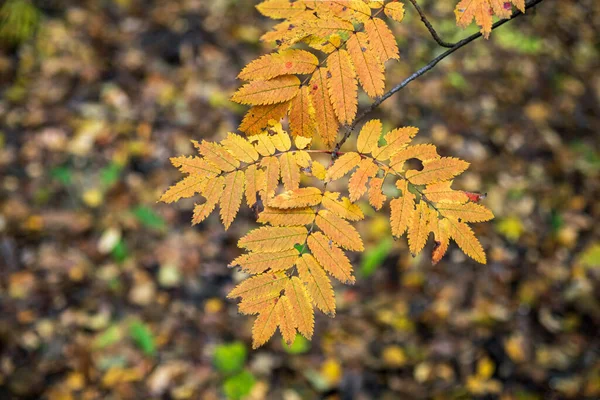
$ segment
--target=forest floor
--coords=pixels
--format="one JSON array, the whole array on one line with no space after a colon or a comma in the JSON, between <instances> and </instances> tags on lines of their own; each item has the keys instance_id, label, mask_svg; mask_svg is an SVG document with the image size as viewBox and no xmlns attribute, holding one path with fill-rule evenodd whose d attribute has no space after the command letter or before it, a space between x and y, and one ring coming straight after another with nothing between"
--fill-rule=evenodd
<instances>
[{"instance_id":1,"label":"forest floor","mask_svg":"<svg viewBox=\"0 0 600 400\"><path fill-rule=\"evenodd\" d=\"M214 215L194 228L190 223L194 198L171 205L156 203L162 192L181 177L168 157L194 153L190 140L219 139L236 130L246 109L227 100L240 83L235 77L247 62L270 50L257 39L274 24L257 13L251 1L138 0L86 1L51 0L40 2L38 35L17 44L0 40L0 399L217 399L221 398L280 399L453 399L492 398L528 400L600 398L600 41L600 1L544 2L531 12L458 51L384 104L374 114L388 128L411 125L421 128L417 141L435 143L442 155L464 158L472 166L455 184L462 189L489 194L484 201L497 219L474 226L490 260L485 267L469 260L454 246L436 267L429 262L430 243L421 257L410 257L405 239L392 241L386 212L370 212L360 228L367 252L352 258L358 278L355 286L335 286L339 309L335 319L317 316L312 343L300 338L288 349L278 334L260 350L250 350L251 318L237 314L237 304L225 297L242 275L226 265L240 253L236 240L256 224L248 208L227 232ZM401 81L441 52L406 1L407 17L394 27L402 59L387 65L388 88ZM422 1L425 10L446 41L458 40L477 30L456 29L451 2ZM359 107L367 107L369 99L360 97Z\"/></svg>"}]
</instances>

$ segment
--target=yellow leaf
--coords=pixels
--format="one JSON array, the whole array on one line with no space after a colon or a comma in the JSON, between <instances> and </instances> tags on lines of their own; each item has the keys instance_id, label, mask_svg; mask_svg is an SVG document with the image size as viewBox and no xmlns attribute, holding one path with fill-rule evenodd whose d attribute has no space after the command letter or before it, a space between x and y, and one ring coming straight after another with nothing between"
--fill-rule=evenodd
<instances>
[{"instance_id":1,"label":"yellow leaf","mask_svg":"<svg viewBox=\"0 0 600 400\"><path fill-rule=\"evenodd\" d=\"M331 35L343 31L349 32L354 30L353 24L349 22L333 16L323 19L319 18L309 19L304 19L299 22L299 28L303 35L313 35L320 38L326 38Z\"/></svg>"},{"instance_id":2,"label":"yellow leaf","mask_svg":"<svg viewBox=\"0 0 600 400\"><path fill-rule=\"evenodd\" d=\"M266 33L261 36L260 40L264 42L275 42L278 47L283 50L291 46L306 37L309 34L303 30L295 20L293 21L284 21L274 26L272 31ZM316 18L309 12L301 12L296 18L301 20L304 18Z\"/></svg>"},{"instance_id":3,"label":"yellow leaf","mask_svg":"<svg viewBox=\"0 0 600 400\"><path fill-rule=\"evenodd\" d=\"M435 146L431 144L419 144L421 145L410 146L397 152L391 157L391 161L389 166L397 172L402 171L404 162L410 159L417 159L423 161L425 161L439 158L437 151Z\"/></svg>"},{"instance_id":4,"label":"yellow leaf","mask_svg":"<svg viewBox=\"0 0 600 400\"><path fill-rule=\"evenodd\" d=\"M300 85L300 81L295 75L285 75L266 81L253 81L243 86L234 93L231 100L240 104L257 105L265 105L284 102L290 100L298 94Z\"/></svg>"},{"instance_id":5,"label":"yellow leaf","mask_svg":"<svg viewBox=\"0 0 600 400\"><path fill-rule=\"evenodd\" d=\"M360 154L353 152L348 152L337 158L333 165L327 169L326 181L333 181L339 179L345 175L358 165L361 160Z\"/></svg>"},{"instance_id":6,"label":"yellow leaf","mask_svg":"<svg viewBox=\"0 0 600 400\"><path fill-rule=\"evenodd\" d=\"M385 83L384 66L377 55L369 44L367 35L363 32L358 32L350 37L347 43L347 49L355 69L359 81L365 92L372 98L383 95L384 91Z\"/></svg>"},{"instance_id":7,"label":"yellow leaf","mask_svg":"<svg viewBox=\"0 0 600 400\"><path fill-rule=\"evenodd\" d=\"M308 147L310 147L311 141L312 143L312 138L309 138L300 136L296 136L294 139L294 143L297 149L304 149Z\"/></svg>"},{"instance_id":8,"label":"yellow leaf","mask_svg":"<svg viewBox=\"0 0 600 400\"><path fill-rule=\"evenodd\" d=\"M296 49L290 49L265 55L251 62L242 70L238 76L239 79L248 80L268 80L282 75L305 74L310 74L315 70L319 62L318 58L308 51Z\"/></svg>"},{"instance_id":9,"label":"yellow leaf","mask_svg":"<svg viewBox=\"0 0 600 400\"><path fill-rule=\"evenodd\" d=\"M271 126L267 128L268 137L271 141L276 149L282 152L291 149L291 140L288 134L282 129L282 125L279 123L275 123L277 124Z\"/></svg>"},{"instance_id":10,"label":"yellow leaf","mask_svg":"<svg viewBox=\"0 0 600 400\"><path fill-rule=\"evenodd\" d=\"M327 87L327 81L326 77L328 72L327 68L322 67L314 73L310 81L310 94L315 112L315 120L318 133L327 148L331 148L336 140L339 124L332 105Z\"/></svg>"},{"instance_id":11,"label":"yellow leaf","mask_svg":"<svg viewBox=\"0 0 600 400\"><path fill-rule=\"evenodd\" d=\"M244 272L252 274L259 274L269 269L272 271L282 271L293 267L298 257L298 252L295 248L290 250L273 253L251 253L242 255L233 260L230 264L230 266L240 266Z\"/></svg>"},{"instance_id":12,"label":"yellow leaf","mask_svg":"<svg viewBox=\"0 0 600 400\"><path fill-rule=\"evenodd\" d=\"M252 163L258 160L259 155L252 144L245 139L238 135L229 132L227 138L221 141L221 143L225 148L228 151L237 159L242 162L248 163Z\"/></svg>"},{"instance_id":13,"label":"yellow leaf","mask_svg":"<svg viewBox=\"0 0 600 400\"><path fill-rule=\"evenodd\" d=\"M160 201L167 203L171 203L183 198L188 198L194 196L196 193L201 192L206 185L207 181L207 176L197 174L193 174L187 176L172 186L161 196Z\"/></svg>"},{"instance_id":14,"label":"yellow leaf","mask_svg":"<svg viewBox=\"0 0 600 400\"><path fill-rule=\"evenodd\" d=\"M277 196L270 200L269 205L271 207L286 209L295 208L299 208L317 205L321 203L323 196L319 188L312 187L306 187L293 190L287 191Z\"/></svg>"},{"instance_id":15,"label":"yellow leaf","mask_svg":"<svg viewBox=\"0 0 600 400\"><path fill-rule=\"evenodd\" d=\"M379 148L375 149L372 154L377 160L384 161L388 159L396 153L406 147L406 146L418 132L418 128L414 127L401 127L388 132L384 137L387 144Z\"/></svg>"},{"instance_id":16,"label":"yellow leaf","mask_svg":"<svg viewBox=\"0 0 600 400\"><path fill-rule=\"evenodd\" d=\"M413 255L417 255L422 250L426 243L429 232L429 225L430 213L428 205L422 201L416 206L416 209L412 216L408 229L408 238L409 250Z\"/></svg>"},{"instance_id":17,"label":"yellow leaf","mask_svg":"<svg viewBox=\"0 0 600 400\"><path fill-rule=\"evenodd\" d=\"M330 55L328 59L328 76L327 85L332 105L335 113L338 119L341 123L350 124L353 120L357 111L357 81L356 74L349 55L346 50L338 50Z\"/></svg>"},{"instance_id":18,"label":"yellow leaf","mask_svg":"<svg viewBox=\"0 0 600 400\"><path fill-rule=\"evenodd\" d=\"M225 180L222 176L208 181L206 186L202 193L206 200L203 204L196 204L194 208L192 222L194 225L199 223L206 219L214 209L222 194Z\"/></svg>"},{"instance_id":19,"label":"yellow leaf","mask_svg":"<svg viewBox=\"0 0 600 400\"><path fill-rule=\"evenodd\" d=\"M213 177L219 174L222 171L216 166L208 162L202 158L191 156L181 156L170 158L172 165L179 169L182 173L191 174L202 174L206 178Z\"/></svg>"},{"instance_id":20,"label":"yellow leaf","mask_svg":"<svg viewBox=\"0 0 600 400\"><path fill-rule=\"evenodd\" d=\"M290 103L289 101L285 102L261 106L254 106L249 109L245 115L239 127L240 131L244 132L248 135L255 135L261 133L268 124L269 120L280 121L287 113Z\"/></svg>"},{"instance_id":21,"label":"yellow leaf","mask_svg":"<svg viewBox=\"0 0 600 400\"><path fill-rule=\"evenodd\" d=\"M400 22L403 20L405 11L404 6L401 2L393 1L392 2L388 2L385 6L384 11L387 16L398 22Z\"/></svg>"},{"instance_id":22,"label":"yellow leaf","mask_svg":"<svg viewBox=\"0 0 600 400\"><path fill-rule=\"evenodd\" d=\"M401 191L401 197L393 200L390 202L391 214L390 218L392 234L396 237L401 237L408 227L415 209L415 195L408 191L408 183L404 180L397 180L396 185Z\"/></svg>"},{"instance_id":23,"label":"yellow leaf","mask_svg":"<svg viewBox=\"0 0 600 400\"><path fill-rule=\"evenodd\" d=\"M358 251L363 251L364 249L363 243L357 231L350 223L327 210L321 210L317 215L315 222L318 227L330 238L339 245L349 250Z\"/></svg>"},{"instance_id":24,"label":"yellow leaf","mask_svg":"<svg viewBox=\"0 0 600 400\"><path fill-rule=\"evenodd\" d=\"M265 309L265 307L268 307L274 303L280 296L280 291L276 293L270 293L270 296L265 298L251 298L243 300L238 304L238 310L241 314L248 315L254 315L262 313Z\"/></svg>"},{"instance_id":25,"label":"yellow leaf","mask_svg":"<svg viewBox=\"0 0 600 400\"><path fill-rule=\"evenodd\" d=\"M487 40L492 29L493 16L495 15L500 18L510 18L512 14L512 7L505 7L512 2L521 12L525 12L525 0L512 0L508 1L496 0L461 0L457 5L454 11L455 13L457 25L462 28L466 28L474 18L477 25L481 27L481 32Z\"/></svg>"},{"instance_id":26,"label":"yellow leaf","mask_svg":"<svg viewBox=\"0 0 600 400\"><path fill-rule=\"evenodd\" d=\"M226 297L233 299L241 296L244 300L249 299L263 299L270 298L276 295L287 286L289 279L283 272L267 272L246 279L236 286Z\"/></svg>"},{"instance_id":27,"label":"yellow leaf","mask_svg":"<svg viewBox=\"0 0 600 400\"><path fill-rule=\"evenodd\" d=\"M298 189L300 181L300 170L298 166L296 161L296 157L290 152L286 152L280 156L280 164L281 176L285 189L290 190Z\"/></svg>"},{"instance_id":28,"label":"yellow leaf","mask_svg":"<svg viewBox=\"0 0 600 400\"><path fill-rule=\"evenodd\" d=\"M276 190L279 182L280 170L280 166L278 158L275 155L270 157L266 157L261 160L261 166L265 167L265 176L266 180L265 191L265 198L268 199L274 196Z\"/></svg>"},{"instance_id":29,"label":"yellow leaf","mask_svg":"<svg viewBox=\"0 0 600 400\"><path fill-rule=\"evenodd\" d=\"M291 2L288 0L267 0L260 3L256 6L257 10L263 15L273 19L286 19L295 17L306 9L305 3L301 1Z\"/></svg>"},{"instance_id":30,"label":"yellow leaf","mask_svg":"<svg viewBox=\"0 0 600 400\"><path fill-rule=\"evenodd\" d=\"M334 293L330 281L325 272L312 255L308 254L303 254L296 263L300 279L307 284L308 291L316 307L331 317L335 316L336 307Z\"/></svg>"},{"instance_id":31,"label":"yellow leaf","mask_svg":"<svg viewBox=\"0 0 600 400\"><path fill-rule=\"evenodd\" d=\"M268 134L264 133L254 135L249 138L250 142L255 143L255 148L261 156L268 156L274 154L276 149Z\"/></svg>"},{"instance_id":32,"label":"yellow leaf","mask_svg":"<svg viewBox=\"0 0 600 400\"><path fill-rule=\"evenodd\" d=\"M299 278L294 276L289 280L285 289L285 294L289 300L292 308L293 318L300 333L308 339L312 338L314 326L314 313L311 299L305 286Z\"/></svg>"},{"instance_id":33,"label":"yellow leaf","mask_svg":"<svg viewBox=\"0 0 600 400\"><path fill-rule=\"evenodd\" d=\"M260 252L277 252L292 249L294 245L304 243L308 232L305 227L261 227L250 232L239 240L238 247L244 248L251 251Z\"/></svg>"},{"instance_id":34,"label":"yellow leaf","mask_svg":"<svg viewBox=\"0 0 600 400\"><path fill-rule=\"evenodd\" d=\"M379 169L377 165L369 158L365 158L358 164L358 168L356 170L352 175L349 181L349 186L348 186L350 197L350 201L355 202L366 192L367 188L367 184L368 180L376 175Z\"/></svg>"},{"instance_id":35,"label":"yellow leaf","mask_svg":"<svg viewBox=\"0 0 600 400\"><path fill-rule=\"evenodd\" d=\"M315 111L311 101L309 86L303 86L297 96L292 101L289 116L290 127L292 136L314 137L316 130Z\"/></svg>"},{"instance_id":36,"label":"yellow leaf","mask_svg":"<svg viewBox=\"0 0 600 400\"><path fill-rule=\"evenodd\" d=\"M245 174L245 179L246 183L245 188L245 196L249 207L253 207L256 203L257 199L256 193L265 190L265 176L264 171L257 169L256 165L251 165L247 167Z\"/></svg>"},{"instance_id":37,"label":"yellow leaf","mask_svg":"<svg viewBox=\"0 0 600 400\"><path fill-rule=\"evenodd\" d=\"M382 188L384 180L383 178L373 178L370 180L368 194L369 199L369 203L377 210L382 209L383 205L387 198L382 192Z\"/></svg>"},{"instance_id":38,"label":"yellow leaf","mask_svg":"<svg viewBox=\"0 0 600 400\"><path fill-rule=\"evenodd\" d=\"M374 51L380 58L381 62L384 62L390 59L399 59L399 52L395 38L392 32L383 20L379 18L373 18L365 22L364 27L365 31L368 36L370 44Z\"/></svg>"},{"instance_id":39,"label":"yellow leaf","mask_svg":"<svg viewBox=\"0 0 600 400\"><path fill-rule=\"evenodd\" d=\"M463 222L481 222L490 220L494 218L493 213L485 207L479 204L470 202L465 204L449 203L440 203L435 206L442 215L446 217L452 217Z\"/></svg>"},{"instance_id":40,"label":"yellow leaf","mask_svg":"<svg viewBox=\"0 0 600 400\"><path fill-rule=\"evenodd\" d=\"M222 146L216 143L202 141L197 147L200 152L205 158L208 161L216 166L221 170L227 172L233 171L240 166L240 162Z\"/></svg>"},{"instance_id":41,"label":"yellow leaf","mask_svg":"<svg viewBox=\"0 0 600 400\"><path fill-rule=\"evenodd\" d=\"M320 163L316 161L313 161L311 165L311 169L313 176L320 180L325 180L327 169Z\"/></svg>"},{"instance_id":42,"label":"yellow leaf","mask_svg":"<svg viewBox=\"0 0 600 400\"><path fill-rule=\"evenodd\" d=\"M331 275L343 283L348 283L352 284L355 282L355 278L352 274L353 268L343 251L321 232L314 232L308 238L307 243L311 252L320 265Z\"/></svg>"},{"instance_id":43,"label":"yellow leaf","mask_svg":"<svg viewBox=\"0 0 600 400\"><path fill-rule=\"evenodd\" d=\"M423 169L419 171L415 170L410 170L406 172L406 177L412 184L419 185L424 185L434 183L451 179L465 171L468 167L469 163L459 159L451 157L444 157L437 159L423 162Z\"/></svg>"},{"instance_id":44,"label":"yellow leaf","mask_svg":"<svg viewBox=\"0 0 600 400\"><path fill-rule=\"evenodd\" d=\"M435 246L432 252L432 264L434 265L438 263L445 254L449 246L448 221L447 219L440 219L437 215L433 214L431 216L429 230L434 233Z\"/></svg>"},{"instance_id":45,"label":"yellow leaf","mask_svg":"<svg viewBox=\"0 0 600 400\"><path fill-rule=\"evenodd\" d=\"M448 229L450 237L455 241L464 253L473 259L483 264L486 264L486 256L481 245L471 229L467 224L451 219L446 219L448 222Z\"/></svg>"},{"instance_id":46,"label":"yellow leaf","mask_svg":"<svg viewBox=\"0 0 600 400\"><path fill-rule=\"evenodd\" d=\"M287 296L281 296L277 303L275 310L278 325L283 338L287 345L290 346L292 345L296 337L296 328L295 314L291 304Z\"/></svg>"},{"instance_id":47,"label":"yellow leaf","mask_svg":"<svg viewBox=\"0 0 600 400\"><path fill-rule=\"evenodd\" d=\"M277 318L274 311L278 301L274 299L265 304L261 312L254 322L252 330L253 344L253 350L261 346L271 338L277 329Z\"/></svg>"},{"instance_id":48,"label":"yellow leaf","mask_svg":"<svg viewBox=\"0 0 600 400\"><path fill-rule=\"evenodd\" d=\"M375 148L376 150L382 131L382 124L380 120L375 119L371 120L364 124L358 136L357 141L357 151L362 154L367 154L371 153Z\"/></svg>"},{"instance_id":49,"label":"yellow leaf","mask_svg":"<svg viewBox=\"0 0 600 400\"><path fill-rule=\"evenodd\" d=\"M317 2L317 4L326 6L333 15L348 20L355 20L360 22L364 22L371 17L371 11L368 5L361 0L330 0L323 2Z\"/></svg>"},{"instance_id":50,"label":"yellow leaf","mask_svg":"<svg viewBox=\"0 0 600 400\"><path fill-rule=\"evenodd\" d=\"M308 168L310 167L312 163L312 159L309 154L305 151L297 151L292 154L294 154L297 165L302 168Z\"/></svg>"},{"instance_id":51,"label":"yellow leaf","mask_svg":"<svg viewBox=\"0 0 600 400\"><path fill-rule=\"evenodd\" d=\"M226 230L228 229L238 212L240 207L244 191L244 173L238 170L229 174L225 177L225 187L221 195L220 204L220 216Z\"/></svg>"},{"instance_id":52,"label":"yellow leaf","mask_svg":"<svg viewBox=\"0 0 600 400\"><path fill-rule=\"evenodd\" d=\"M315 216L315 211L311 208L294 208L289 210L269 207L266 207L259 215L257 222L265 224L268 223L274 226L298 226L311 224L314 220Z\"/></svg>"},{"instance_id":53,"label":"yellow leaf","mask_svg":"<svg viewBox=\"0 0 600 400\"><path fill-rule=\"evenodd\" d=\"M431 201L436 202L441 202L439 201L458 203L464 203L468 201L468 196L464 192L451 189L452 181L445 181L437 183L428 185L423 192L427 198Z\"/></svg>"},{"instance_id":54,"label":"yellow leaf","mask_svg":"<svg viewBox=\"0 0 600 400\"><path fill-rule=\"evenodd\" d=\"M347 197L342 197L342 199L338 201L339 193L335 192L325 192L322 203L325 208L340 217L352 221L358 221L364 219L364 215L361 209L357 205L352 203Z\"/></svg>"}]
</instances>

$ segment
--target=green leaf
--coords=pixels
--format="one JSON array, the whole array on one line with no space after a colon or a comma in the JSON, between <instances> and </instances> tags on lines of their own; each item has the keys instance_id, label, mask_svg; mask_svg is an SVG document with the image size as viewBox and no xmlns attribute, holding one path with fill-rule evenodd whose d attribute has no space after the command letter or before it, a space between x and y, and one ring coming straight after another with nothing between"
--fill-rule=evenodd
<instances>
[{"instance_id":1,"label":"green leaf","mask_svg":"<svg viewBox=\"0 0 600 400\"><path fill-rule=\"evenodd\" d=\"M247 351L245 345L241 342L237 341L227 344L218 345L215 350L213 360L215 367L222 373L228 374L240 371L243 367L247 356Z\"/></svg>"},{"instance_id":2,"label":"green leaf","mask_svg":"<svg viewBox=\"0 0 600 400\"><path fill-rule=\"evenodd\" d=\"M154 338L151 331L148 326L143 323L139 321L131 322L129 334L139 348L148 356L153 356L156 351Z\"/></svg>"},{"instance_id":3,"label":"green leaf","mask_svg":"<svg viewBox=\"0 0 600 400\"><path fill-rule=\"evenodd\" d=\"M145 206L137 206L132 212L139 222L145 226L152 229L161 230L166 228L166 224L163 218L150 208Z\"/></svg>"},{"instance_id":4,"label":"green leaf","mask_svg":"<svg viewBox=\"0 0 600 400\"><path fill-rule=\"evenodd\" d=\"M73 179L72 174L72 172L70 168L66 166L60 166L53 168L50 172L50 176L54 179L58 181L62 184L66 186L71 184Z\"/></svg>"},{"instance_id":5,"label":"green leaf","mask_svg":"<svg viewBox=\"0 0 600 400\"><path fill-rule=\"evenodd\" d=\"M362 258L360 270L360 274L364 277L368 277L372 275L386 259L393 247L393 240L389 237L380 241L377 245L366 250Z\"/></svg>"},{"instance_id":6,"label":"green leaf","mask_svg":"<svg viewBox=\"0 0 600 400\"><path fill-rule=\"evenodd\" d=\"M128 256L129 256L127 247L122 238L115 246L111 251L111 254L114 260L118 262L122 262L126 260Z\"/></svg>"},{"instance_id":7,"label":"green leaf","mask_svg":"<svg viewBox=\"0 0 600 400\"><path fill-rule=\"evenodd\" d=\"M600 242L596 242L588 247L584 252L579 255L580 262L584 267L591 268L596 268L600 267Z\"/></svg>"},{"instance_id":8,"label":"green leaf","mask_svg":"<svg viewBox=\"0 0 600 400\"><path fill-rule=\"evenodd\" d=\"M109 187L113 185L119 180L122 168L119 164L113 163L108 166L100 170L100 178L104 186Z\"/></svg>"},{"instance_id":9,"label":"green leaf","mask_svg":"<svg viewBox=\"0 0 600 400\"><path fill-rule=\"evenodd\" d=\"M310 341L309 341L301 335L297 334L295 339L292 345L288 346L282 337L282 345L285 351L290 354L301 354L305 353L310 350Z\"/></svg>"},{"instance_id":10,"label":"green leaf","mask_svg":"<svg viewBox=\"0 0 600 400\"><path fill-rule=\"evenodd\" d=\"M300 254L301 255L305 253L308 253L308 249L307 246L299 244L295 244L294 247Z\"/></svg>"},{"instance_id":11,"label":"green leaf","mask_svg":"<svg viewBox=\"0 0 600 400\"><path fill-rule=\"evenodd\" d=\"M122 338L122 331L118 325L113 325L108 328L102 333L96 337L93 343L93 347L102 349L120 341Z\"/></svg>"},{"instance_id":12,"label":"green leaf","mask_svg":"<svg viewBox=\"0 0 600 400\"><path fill-rule=\"evenodd\" d=\"M240 373L229 378L224 382L223 387L223 391L228 399L238 400L250 393L252 389L256 382L255 378L249 371L244 371Z\"/></svg>"}]
</instances>

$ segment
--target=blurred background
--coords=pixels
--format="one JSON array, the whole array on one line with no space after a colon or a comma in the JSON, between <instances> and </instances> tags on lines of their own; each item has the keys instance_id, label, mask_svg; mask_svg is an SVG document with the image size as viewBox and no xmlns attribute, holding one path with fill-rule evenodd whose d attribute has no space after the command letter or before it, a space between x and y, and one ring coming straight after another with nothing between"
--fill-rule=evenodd
<instances>
[{"instance_id":1,"label":"blurred background","mask_svg":"<svg viewBox=\"0 0 600 400\"><path fill-rule=\"evenodd\" d=\"M367 250L352 257L358 278L356 286L335 286L339 312L334 320L318 314L313 342L299 339L288 349L278 333L265 347L251 351L250 330L253 318L237 315L237 305L224 296L243 276L226 265L239 254L237 239L255 225L253 215L246 207L227 233L214 215L195 228L189 224L194 198L174 205L156 204L161 193L181 176L168 160L172 156L193 153L190 139L219 140L236 129L246 109L227 100L240 83L235 76L248 61L271 50L257 39L275 23L260 16L248 0L5 0L0 7L0 399L8 399L442 399L600 399L600 33L600 1L545 1L529 13L493 32L489 41L479 40L463 48L389 100L371 116L383 119L386 128L413 125L422 129L415 141L436 143L441 155L465 158L472 166L454 185L462 189L489 193L484 203L494 211L495 221L474 225L488 255L488 266L474 264L452 244L448 255L435 267L429 261L431 242L420 257L410 257L405 239L392 241L387 210L375 214L364 204L368 219L359 225ZM441 52L407 1L405 21L393 25L402 57L387 66L388 89ZM419 2L445 40L457 41L478 29L462 31L454 26L453 1Z\"/></svg>"}]
</instances>

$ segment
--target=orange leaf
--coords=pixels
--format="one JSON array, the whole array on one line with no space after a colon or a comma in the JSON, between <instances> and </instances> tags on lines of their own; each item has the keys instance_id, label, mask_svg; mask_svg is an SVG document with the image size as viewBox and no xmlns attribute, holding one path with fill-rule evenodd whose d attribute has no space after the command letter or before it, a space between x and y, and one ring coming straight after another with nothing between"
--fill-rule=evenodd
<instances>
[{"instance_id":1,"label":"orange leaf","mask_svg":"<svg viewBox=\"0 0 600 400\"><path fill-rule=\"evenodd\" d=\"M243 119L239 127L240 131L244 132L248 135L255 135L261 133L268 124L270 120L274 120L278 122L285 116L290 105L289 101L285 102L261 106L254 106L249 109Z\"/></svg>"},{"instance_id":2,"label":"orange leaf","mask_svg":"<svg viewBox=\"0 0 600 400\"><path fill-rule=\"evenodd\" d=\"M328 168L326 176L326 181L333 181L339 179L348 173L360 163L361 159L360 154L353 152L348 152L337 158L333 165Z\"/></svg>"},{"instance_id":3,"label":"orange leaf","mask_svg":"<svg viewBox=\"0 0 600 400\"><path fill-rule=\"evenodd\" d=\"M202 192L202 193L206 200L203 204L195 205L193 214L192 223L197 224L207 218L214 209L220 198L222 193L225 180L222 176L208 181L206 187Z\"/></svg>"},{"instance_id":4,"label":"orange leaf","mask_svg":"<svg viewBox=\"0 0 600 400\"><path fill-rule=\"evenodd\" d=\"M319 62L318 58L308 51L296 49L289 49L274 53L265 55L249 63L239 74L238 78L245 80L268 80L282 75L305 74L310 74L315 70Z\"/></svg>"},{"instance_id":5,"label":"orange leaf","mask_svg":"<svg viewBox=\"0 0 600 400\"><path fill-rule=\"evenodd\" d=\"M293 190L287 191L275 197L269 202L269 206L277 208L287 209L294 208L298 208L317 205L321 203L323 196L319 188L312 187L306 187Z\"/></svg>"},{"instance_id":6,"label":"orange leaf","mask_svg":"<svg viewBox=\"0 0 600 400\"><path fill-rule=\"evenodd\" d=\"M382 130L382 124L380 120L375 119L371 120L364 124L358 136L357 141L357 151L362 154L368 154L377 148L378 143L381 136Z\"/></svg>"},{"instance_id":7,"label":"orange leaf","mask_svg":"<svg viewBox=\"0 0 600 400\"><path fill-rule=\"evenodd\" d=\"M408 183L403 180L397 180L396 185L402 192L400 198L394 199L390 202L391 214L390 220L391 224L392 234L396 237L401 237L408 227L415 209L415 195L408 191Z\"/></svg>"},{"instance_id":8,"label":"orange leaf","mask_svg":"<svg viewBox=\"0 0 600 400\"><path fill-rule=\"evenodd\" d=\"M380 58L381 62L384 62L390 59L399 59L399 52L395 38L392 32L383 20L379 18L373 18L365 22L364 26L366 34L368 35L369 41L374 51Z\"/></svg>"},{"instance_id":9,"label":"orange leaf","mask_svg":"<svg viewBox=\"0 0 600 400\"><path fill-rule=\"evenodd\" d=\"M328 59L328 71L329 73L327 83L330 97L333 108L338 119L341 123L350 124L353 120L357 111L357 83L356 74L349 55L346 50L338 50L330 55Z\"/></svg>"},{"instance_id":10,"label":"orange leaf","mask_svg":"<svg viewBox=\"0 0 600 400\"><path fill-rule=\"evenodd\" d=\"M225 187L222 193L218 193L221 195L220 204L220 216L226 230L227 230L238 213L241 203L244 191L244 173L238 170L229 174L225 177Z\"/></svg>"},{"instance_id":11,"label":"orange leaf","mask_svg":"<svg viewBox=\"0 0 600 400\"><path fill-rule=\"evenodd\" d=\"M300 81L295 75L285 75L266 81L253 81L243 86L235 92L231 99L233 101L241 104L258 105L265 105L284 102L290 100L298 94L300 86Z\"/></svg>"},{"instance_id":12,"label":"orange leaf","mask_svg":"<svg viewBox=\"0 0 600 400\"><path fill-rule=\"evenodd\" d=\"M305 227L262 227L253 230L243 237L238 242L238 247L244 248L251 251L260 252L278 252L293 249L296 244L304 243L308 232Z\"/></svg>"},{"instance_id":13,"label":"orange leaf","mask_svg":"<svg viewBox=\"0 0 600 400\"><path fill-rule=\"evenodd\" d=\"M365 92L372 98L383 95L384 91L385 83L384 66L377 55L369 45L367 35L363 32L358 32L350 37L347 43L348 52L355 68L358 79Z\"/></svg>"},{"instance_id":14,"label":"orange leaf","mask_svg":"<svg viewBox=\"0 0 600 400\"><path fill-rule=\"evenodd\" d=\"M292 101L289 116L290 127L292 136L313 137L316 131L315 112L311 100L309 88L307 86L303 86L297 96Z\"/></svg>"},{"instance_id":15,"label":"orange leaf","mask_svg":"<svg viewBox=\"0 0 600 400\"><path fill-rule=\"evenodd\" d=\"M313 74L310 83L310 93L315 113L315 119L318 133L327 148L331 148L336 138L338 130L338 121L336 116L328 93L326 75L327 77L327 68L321 68Z\"/></svg>"},{"instance_id":16,"label":"orange leaf","mask_svg":"<svg viewBox=\"0 0 600 400\"><path fill-rule=\"evenodd\" d=\"M377 165L369 158L364 158L358 165L358 167L351 177L349 181L349 187L350 201L355 202L366 192L367 188L367 184L368 180L376 175L379 169Z\"/></svg>"},{"instance_id":17,"label":"orange leaf","mask_svg":"<svg viewBox=\"0 0 600 400\"><path fill-rule=\"evenodd\" d=\"M349 283L353 284L355 282L355 278L352 274L353 268L343 251L338 247L328 238L320 232L316 232L309 235L307 242L311 252L322 267L331 275L343 283Z\"/></svg>"},{"instance_id":18,"label":"orange leaf","mask_svg":"<svg viewBox=\"0 0 600 400\"><path fill-rule=\"evenodd\" d=\"M339 245L349 250L360 251L364 250L363 242L355 228L346 221L327 210L321 210L317 215L315 222L318 227L330 238Z\"/></svg>"},{"instance_id":19,"label":"orange leaf","mask_svg":"<svg viewBox=\"0 0 600 400\"><path fill-rule=\"evenodd\" d=\"M298 257L298 252L295 248L290 250L274 253L251 253L242 255L233 260L230 264L230 266L240 266L244 272L252 274L259 274L269 269L272 271L282 271L293 267Z\"/></svg>"},{"instance_id":20,"label":"orange leaf","mask_svg":"<svg viewBox=\"0 0 600 400\"><path fill-rule=\"evenodd\" d=\"M289 280L285 290L285 295L289 298L293 315L293 319L295 322L299 332L308 339L312 338L314 326L314 313L311 298L305 286L298 277L294 276Z\"/></svg>"},{"instance_id":21,"label":"orange leaf","mask_svg":"<svg viewBox=\"0 0 600 400\"><path fill-rule=\"evenodd\" d=\"M336 308L334 295L330 280L323 269L311 254L304 254L298 260L296 264L300 278L307 284L307 288L315 306L328 315L334 317Z\"/></svg>"}]
</instances>

